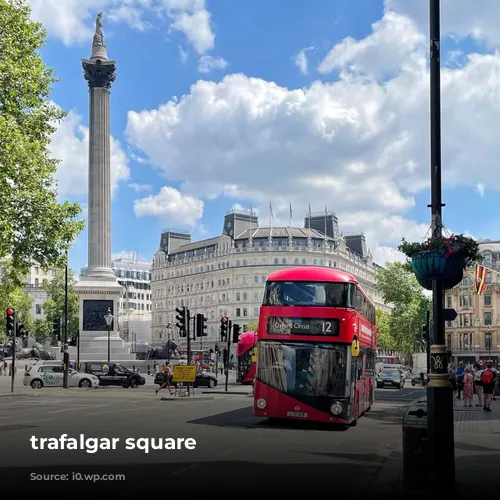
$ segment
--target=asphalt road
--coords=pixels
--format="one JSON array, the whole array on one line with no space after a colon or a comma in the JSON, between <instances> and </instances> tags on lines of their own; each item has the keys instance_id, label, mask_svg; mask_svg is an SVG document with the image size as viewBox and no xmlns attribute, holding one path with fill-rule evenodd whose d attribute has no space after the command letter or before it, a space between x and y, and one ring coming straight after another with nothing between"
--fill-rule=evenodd
<instances>
[{"instance_id":1,"label":"asphalt road","mask_svg":"<svg viewBox=\"0 0 500 500\"><path fill-rule=\"evenodd\" d=\"M426 394L426 389L418 387L413 387L408 383L402 390L389 388L379 389L375 389L375 397L376 401L381 402L391 403L392 402L397 403L399 402L405 404L410 403L415 400L422 397Z\"/></svg>"},{"instance_id":2,"label":"asphalt road","mask_svg":"<svg viewBox=\"0 0 500 500\"><path fill-rule=\"evenodd\" d=\"M198 488L235 491L257 486L264 491L295 492L306 486L308 491L342 491L357 492L372 491L377 472L400 438L401 404L377 402L372 411L360 420L357 427L345 429L294 424L273 427L265 420L253 418L251 411L252 398L245 396L212 395L203 400L177 401L164 401L148 391L116 390L73 391L64 393L63 389L47 389L32 395L0 398L0 475L20 491L78 492L83 489L102 491L108 488L114 492L125 491L131 494L143 493L149 489L162 492L167 484L169 491L194 491ZM103 450L91 453L79 450L32 450L30 438L58 438L63 434L78 438L82 434L87 438L119 438L115 450ZM126 438L192 438L197 442L194 450L152 450L147 454L142 450L125 450ZM102 475L123 475L106 481ZM55 474L65 474L66 479L48 477Z\"/></svg>"}]
</instances>

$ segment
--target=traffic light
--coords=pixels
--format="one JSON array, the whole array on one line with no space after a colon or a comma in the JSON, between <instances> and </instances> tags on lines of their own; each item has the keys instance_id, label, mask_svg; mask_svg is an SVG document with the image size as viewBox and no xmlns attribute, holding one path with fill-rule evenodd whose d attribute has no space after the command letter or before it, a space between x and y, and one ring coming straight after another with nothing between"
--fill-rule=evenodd
<instances>
[{"instance_id":1,"label":"traffic light","mask_svg":"<svg viewBox=\"0 0 500 500\"><path fill-rule=\"evenodd\" d=\"M429 331L427 323L422 326L422 342L426 344L429 343Z\"/></svg>"},{"instance_id":2,"label":"traffic light","mask_svg":"<svg viewBox=\"0 0 500 500\"><path fill-rule=\"evenodd\" d=\"M234 343L238 343L240 334L240 325L234 324L233 327L233 331L232 342Z\"/></svg>"},{"instance_id":3,"label":"traffic light","mask_svg":"<svg viewBox=\"0 0 500 500\"><path fill-rule=\"evenodd\" d=\"M8 336L13 336L15 331L15 312L13 308L7 308L6 311L6 327Z\"/></svg>"},{"instance_id":4,"label":"traffic light","mask_svg":"<svg viewBox=\"0 0 500 500\"><path fill-rule=\"evenodd\" d=\"M176 327L179 328L179 336L182 337L186 337L187 310L186 306L180 308L176 308L176 312L177 312L176 318L177 322Z\"/></svg>"},{"instance_id":5,"label":"traffic light","mask_svg":"<svg viewBox=\"0 0 500 500\"><path fill-rule=\"evenodd\" d=\"M220 352L219 347L219 345L217 344L215 344L215 353L219 354L218 353Z\"/></svg>"},{"instance_id":6,"label":"traffic light","mask_svg":"<svg viewBox=\"0 0 500 500\"><path fill-rule=\"evenodd\" d=\"M228 328L228 318L226 317L222 317L221 320L220 332L221 336L221 341L223 342L227 342Z\"/></svg>"},{"instance_id":7,"label":"traffic light","mask_svg":"<svg viewBox=\"0 0 500 500\"><path fill-rule=\"evenodd\" d=\"M196 337L201 337L206 336L208 335L206 331L207 327L207 319L204 315L200 313L196 315Z\"/></svg>"},{"instance_id":8,"label":"traffic light","mask_svg":"<svg viewBox=\"0 0 500 500\"><path fill-rule=\"evenodd\" d=\"M59 318L53 320L53 335L59 342L61 339L61 319Z\"/></svg>"},{"instance_id":9,"label":"traffic light","mask_svg":"<svg viewBox=\"0 0 500 500\"><path fill-rule=\"evenodd\" d=\"M28 335L28 332L26 331L23 323L18 323L17 326L17 331L16 336L19 337L23 337Z\"/></svg>"}]
</instances>

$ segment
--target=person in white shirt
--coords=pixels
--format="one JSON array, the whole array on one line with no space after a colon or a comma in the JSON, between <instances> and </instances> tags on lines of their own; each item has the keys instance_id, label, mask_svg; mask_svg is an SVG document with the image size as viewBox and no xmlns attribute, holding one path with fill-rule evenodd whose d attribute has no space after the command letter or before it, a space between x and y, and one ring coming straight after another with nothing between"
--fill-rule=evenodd
<instances>
[{"instance_id":1,"label":"person in white shirt","mask_svg":"<svg viewBox=\"0 0 500 500\"><path fill-rule=\"evenodd\" d=\"M474 391L478 398L478 404L475 404L476 407L482 407L483 405L483 393L481 383L481 377L482 371L479 364L477 363L475 364L474 365L473 371L474 381Z\"/></svg>"}]
</instances>

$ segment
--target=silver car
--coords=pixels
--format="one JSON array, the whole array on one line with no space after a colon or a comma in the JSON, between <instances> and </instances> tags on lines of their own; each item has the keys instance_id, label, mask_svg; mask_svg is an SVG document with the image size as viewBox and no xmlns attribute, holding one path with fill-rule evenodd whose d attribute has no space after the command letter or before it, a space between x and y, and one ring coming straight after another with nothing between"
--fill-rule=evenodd
<instances>
[{"instance_id":1,"label":"silver car","mask_svg":"<svg viewBox=\"0 0 500 500\"><path fill-rule=\"evenodd\" d=\"M63 387L64 371L63 366L59 364L45 364L43 365L34 365L25 372L23 383L26 386L30 386L34 389L40 389L44 387ZM95 388L99 387L99 379L93 375L84 373L80 373L72 369L69 369L68 378L68 387Z\"/></svg>"}]
</instances>

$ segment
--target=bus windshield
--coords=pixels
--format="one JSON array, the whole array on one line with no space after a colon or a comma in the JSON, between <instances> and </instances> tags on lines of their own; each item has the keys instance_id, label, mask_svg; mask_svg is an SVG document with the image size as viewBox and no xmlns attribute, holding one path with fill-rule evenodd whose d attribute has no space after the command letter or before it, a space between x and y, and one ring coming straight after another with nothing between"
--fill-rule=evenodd
<instances>
[{"instance_id":1,"label":"bus windshield","mask_svg":"<svg viewBox=\"0 0 500 500\"><path fill-rule=\"evenodd\" d=\"M263 306L292 306L325 307L347 307L349 294L349 284L345 283L325 282L308 282L298 281L292 282L281 281L267 282L264 295Z\"/></svg>"},{"instance_id":2,"label":"bus windshield","mask_svg":"<svg viewBox=\"0 0 500 500\"><path fill-rule=\"evenodd\" d=\"M290 343L266 341L259 343L259 358L257 380L281 392L293 397L307 396L342 397L348 396L349 390L346 383L347 367L347 346L343 344L328 344Z\"/></svg>"}]
</instances>

